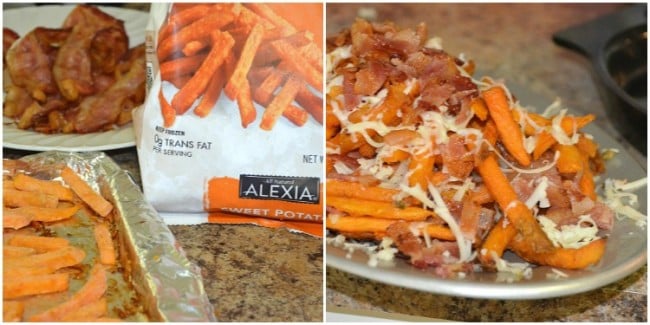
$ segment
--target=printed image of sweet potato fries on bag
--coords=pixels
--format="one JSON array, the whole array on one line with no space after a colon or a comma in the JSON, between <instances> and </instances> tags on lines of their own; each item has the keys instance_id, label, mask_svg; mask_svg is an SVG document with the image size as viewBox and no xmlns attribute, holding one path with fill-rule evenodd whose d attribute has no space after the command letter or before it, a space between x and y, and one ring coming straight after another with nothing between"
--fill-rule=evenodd
<instances>
[{"instance_id":1,"label":"printed image of sweet potato fries on bag","mask_svg":"<svg viewBox=\"0 0 650 325\"><path fill-rule=\"evenodd\" d=\"M479 270L488 271L514 269L502 256L508 250L529 263L564 269L582 269L598 263L605 251L608 233L614 225L616 211L596 194L595 177L604 172L605 164L595 140L581 129L594 120L594 115L573 116L555 102L542 115L525 109L503 82L489 78L473 79L474 63L447 54L434 39L428 39L426 24L413 29L399 27L392 23L372 23L358 18L350 28L327 41L326 170L326 225L330 243L337 245L361 241L379 242L377 257L393 256L398 252L417 268L431 269L440 277L460 277ZM515 272L518 279L531 276L529 265ZM642 214L635 211L627 215L637 217Z\"/></svg>"},{"instance_id":2,"label":"printed image of sweet potato fries on bag","mask_svg":"<svg viewBox=\"0 0 650 325\"><path fill-rule=\"evenodd\" d=\"M38 27L21 36L6 26L3 30L3 61L4 65L3 86L5 93L3 104L3 116L12 119L18 129L27 129L43 133L85 133L105 131L128 124L132 119L132 110L143 103L145 94L144 43L129 48L129 38L123 21L108 14L98 7L87 5L75 6L58 28Z\"/></svg>"},{"instance_id":3,"label":"printed image of sweet potato fries on bag","mask_svg":"<svg viewBox=\"0 0 650 325\"><path fill-rule=\"evenodd\" d=\"M223 94L239 108L241 126L245 128L254 123L263 130L272 130L280 118L300 127L304 125L310 116L322 124L322 92L323 88L321 34L313 32L314 28L305 23L309 18L300 15L315 4L260 4L256 3L236 4L219 3L191 5L185 4L173 4L157 36L156 52L162 83L173 85L174 91L164 92L162 87L158 90L165 127L173 127L176 117L190 112L199 117L204 117L212 111Z\"/></svg>"},{"instance_id":4,"label":"printed image of sweet potato fries on bag","mask_svg":"<svg viewBox=\"0 0 650 325\"><path fill-rule=\"evenodd\" d=\"M196 222L251 223L249 217L265 219L253 223L276 227L294 222L308 233L322 236L323 202L322 198L323 144L323 50L323 3L152 3L147 34L147 68L151 78L145 105L134 114L137 141L144 191L147 198L162 215L182 222L190 218Z\"/></svg>"},{"instance_id":5,"label":"printed image of sweet potato fries on bag","mask_svg":"<svg viewBox=\"0 0 650 325\"><path fill-rule=\"evenodd\" d=\"M136 303L140 299L128 284L126 275L122 274L124 268L123 261L119 257L119 248L113 221L114 205L89 185L73 168L62 165L58 179L45 179L23 168L29 164L17 160L3 160L3 321L58 322L66 321L75 322L100 321L146 320L142 304Z\"/></svg>"}]
</instances>

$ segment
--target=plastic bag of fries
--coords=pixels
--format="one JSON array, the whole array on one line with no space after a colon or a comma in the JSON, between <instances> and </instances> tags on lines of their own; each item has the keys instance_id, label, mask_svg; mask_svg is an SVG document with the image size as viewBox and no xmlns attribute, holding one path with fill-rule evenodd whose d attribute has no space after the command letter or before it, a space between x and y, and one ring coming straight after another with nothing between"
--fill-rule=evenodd
<instances>
[{"instance_id":1,"label":"plastic bag of fries","mask_svg":"<svg viewBox=\"0 0 650 325\"><path fill-rule=\"evenodd\" d=\"M146 37L148 86L145 105L134 114L137 144L145 196L170 223L194 223L199 222L242 223L254 222L268 226L283 226L315 235L322 235L322 173L323 167L322 120L323 114L322 3L301 4L213 3L194 4L176 3L152 3Z\"/></svg>"}]
</instances>

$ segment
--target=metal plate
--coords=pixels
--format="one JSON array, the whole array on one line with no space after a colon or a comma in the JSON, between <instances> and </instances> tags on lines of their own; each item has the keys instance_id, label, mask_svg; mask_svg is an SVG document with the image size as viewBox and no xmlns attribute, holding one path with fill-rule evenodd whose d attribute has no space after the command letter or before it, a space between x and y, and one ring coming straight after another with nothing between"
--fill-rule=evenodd
<instances>
[{"instance_id":1,"label":"metal plate","mask_svg":"<svg viewBox=\"0 0 650 325\"><path fill-rule=\"evenodd\" d=\"M598 264L584 270L575 271L561 270L569 277L556 279L547 276L553 272L550 267L534 267L532 279L511 283L501 281L496 273L481 272L469 275L463 279L443 279L412 266L403 260L397 260L394 266L382 266L372 267L368 265L368 257L365 252L357 251L348 257L348 252L331 244L326 245L326 265L358 276L388 284L426 292L462 297L496 299L509 299L516 300L549 298L570 295L595 289L612 283L636 271L647 262L647 229L637 226L632 219L617 219L608 240L605 254ZM601 149L616 148L621 152L614 158L606 163L607 173L600 178L609 178L635 180L648 176L645 168L611 136L593 124L586 127L584 131L592 135ZM523 104L541 108L549 104L537 96L517 87L510 87ZM635 192L639 198L639 211L645 214L647 210L647 188ZM513 254L507 253L503 256L506 260L520 262L519 258Z\"/></svg>"}]
</instances>

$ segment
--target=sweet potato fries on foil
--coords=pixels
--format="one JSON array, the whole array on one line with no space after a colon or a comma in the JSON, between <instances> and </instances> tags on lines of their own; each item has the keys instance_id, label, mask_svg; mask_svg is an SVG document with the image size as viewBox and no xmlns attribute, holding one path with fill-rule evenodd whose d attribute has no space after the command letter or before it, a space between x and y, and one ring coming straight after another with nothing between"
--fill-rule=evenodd
<instances>
[{"instance_id":1,"label":"sweet potato fries on foil","mask_svg":"<svg viewBox=\"0 0 650 325\"><path fill-rule=\"evenodd\" d=\"M60 170L60 177L49 179L31 171L28 164L19 160L3 160L3 322L27 321L34 322L69 322L143 320L144 314L143 307L133 289L128 283L123 259L118 259L119 251L116 228L113 223L114 206L81 177L76 171L66 165L54 167Z\"/></svg>"},{"instance_id":2,"label":"sweet potato fries on foil","mask_svg":"<svg viewBox=\"0 0 650 325\"><path fill-rule=\"evenodd\" d=\"M614 214L609 207L597 199L593 176L604 171L597 143L580 129L594 120L594 115L574 116L552 104L543 115L525 110L503 82L487 78L473 79L473 62L445 53L435 38L428 38L426 25L420 24L414 29L402 28L392 23L372 23L358 18L350 28L327 41L326 145L327 149L327 213L326 224L330 237L340 235L351 241L379 241L385 250L395 249L416 267L429 268L442 277L451 277L482 270L496 270L502 265L504 252L509 250L530 263L568 269L581 269L600 261L607 239L602 235L612 227Z\"/></svg>"},{"instance_id":3,"label":"sweet potato fries on foil","mask_svg":"<svg viewBox=\"0 0 650 325\"><path fill-rule=\"evenodd\" d=\"M131 110L143 103L145 94L144 46L139 45L129 49L129 38L125 30L123 22L90 5L78 5L70 13L59 28L38 27L21 37L15 32L7 28L3 30L4 89L5 93L3 112L4 116L15 120L17 127L44 133L85 133L102 131L131 122Z\"/></svg>"}]
</instances>

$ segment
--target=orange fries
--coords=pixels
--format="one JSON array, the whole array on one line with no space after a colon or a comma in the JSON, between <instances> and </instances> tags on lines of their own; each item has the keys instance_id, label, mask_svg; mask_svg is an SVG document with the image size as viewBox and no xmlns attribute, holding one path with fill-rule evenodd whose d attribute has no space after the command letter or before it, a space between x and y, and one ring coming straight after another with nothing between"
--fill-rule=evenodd
<instances>
[{"instance_id":1,"label":"orange fries","mask_svg":"<svg viewBox=\"0 0 650 325\"><path fill-rule=\"evenodd\" d=\"M285 4L261 4L257 3L231 4L199 4L185 10L171 10L158 34L157 56L160 63L161 80L171 83L179 90L175 93L167 95L175 112L171 112L165 97L161 94L159 99L165 127L171 127L175 122L175 117L192 110L201 118L206 117L220 99L220 92L239 107L242 127L246 128L261 115L259 127L264 130L272 130L281 115L297 127L303 126L311 115L317 122L322 124L322 49L312 31L315 25L298 26L287 15L298 15L312 4L291 4L291 9ZM256 71L269 67L272 79L260 78ZM264 108L263 114L257 114L257 106ZM284 81L289 74L293 75L290 80ZM232 56L232 62L228 62L228 56ZM220 36L216 38L211 33L215 33Z\"/></svg>"},{"instance_id":2,"label":"orange fries","mask_svg":"<svg viewBox=\"0 0 650 325\"><path fill-rule=\"evenodd\" d=\"M115 298L109 298L118 291L106 295L108 274L115 272L123 266L117 264L119 251L116 243L113 222L113 204L96 191L76 172L68 166L52 166L55 172L59 172L61 180L42 179L28 167L19 165L20 161L4 160L3 223L4 232L3 243L3 318L4 322L33 321L70 321L85 322L116 314L108 310L107 299L116 302ZM81 289L74 281L85 280ZM49 204L44 207L44 197ZM74 229L70 235L69 229Z\"/></svg>"},{"instance_id":3,"label":"orange fries","mask_svg":"<svg viewBox=\"0 0 650 325\"><path fill-rule=\"evenodd\" d=\"M596 227L606 232L611 226L613 213L595 195L594 177L599 156L597 144L580 130L593 120L593 115L571 116L564 111L549 117L525 111L505 84L487 78L477 81L464 68L474 65L441 51L426 48L426 26L418 25L417 29L402 28L390 22L379 24L357 19L350 28L329 40L326 95L327 211L326 226L331 235L339 234L354 240L390 240L391 244L419 268L435 268L437 273L452 276L460 272L472 272L478 266L490 272L503 266L499 260L508 249L531 263L571 269L581 269L598 262L604 251L605 240L593 235L586 235L572 243L554 240L550 233L568 231L558 226L552 229L538 220L548 214L557 223L585 227L576 211L576 202L587 202L600 208L586 211ZM305 80L313 87L319 87L303 55L301 59L286 63L287 69ZM296 51L300 46L280 40L270 43L280 56ZM264 83L275 84L279 76L269 75Z\"/></svg>"}]
</instances>

